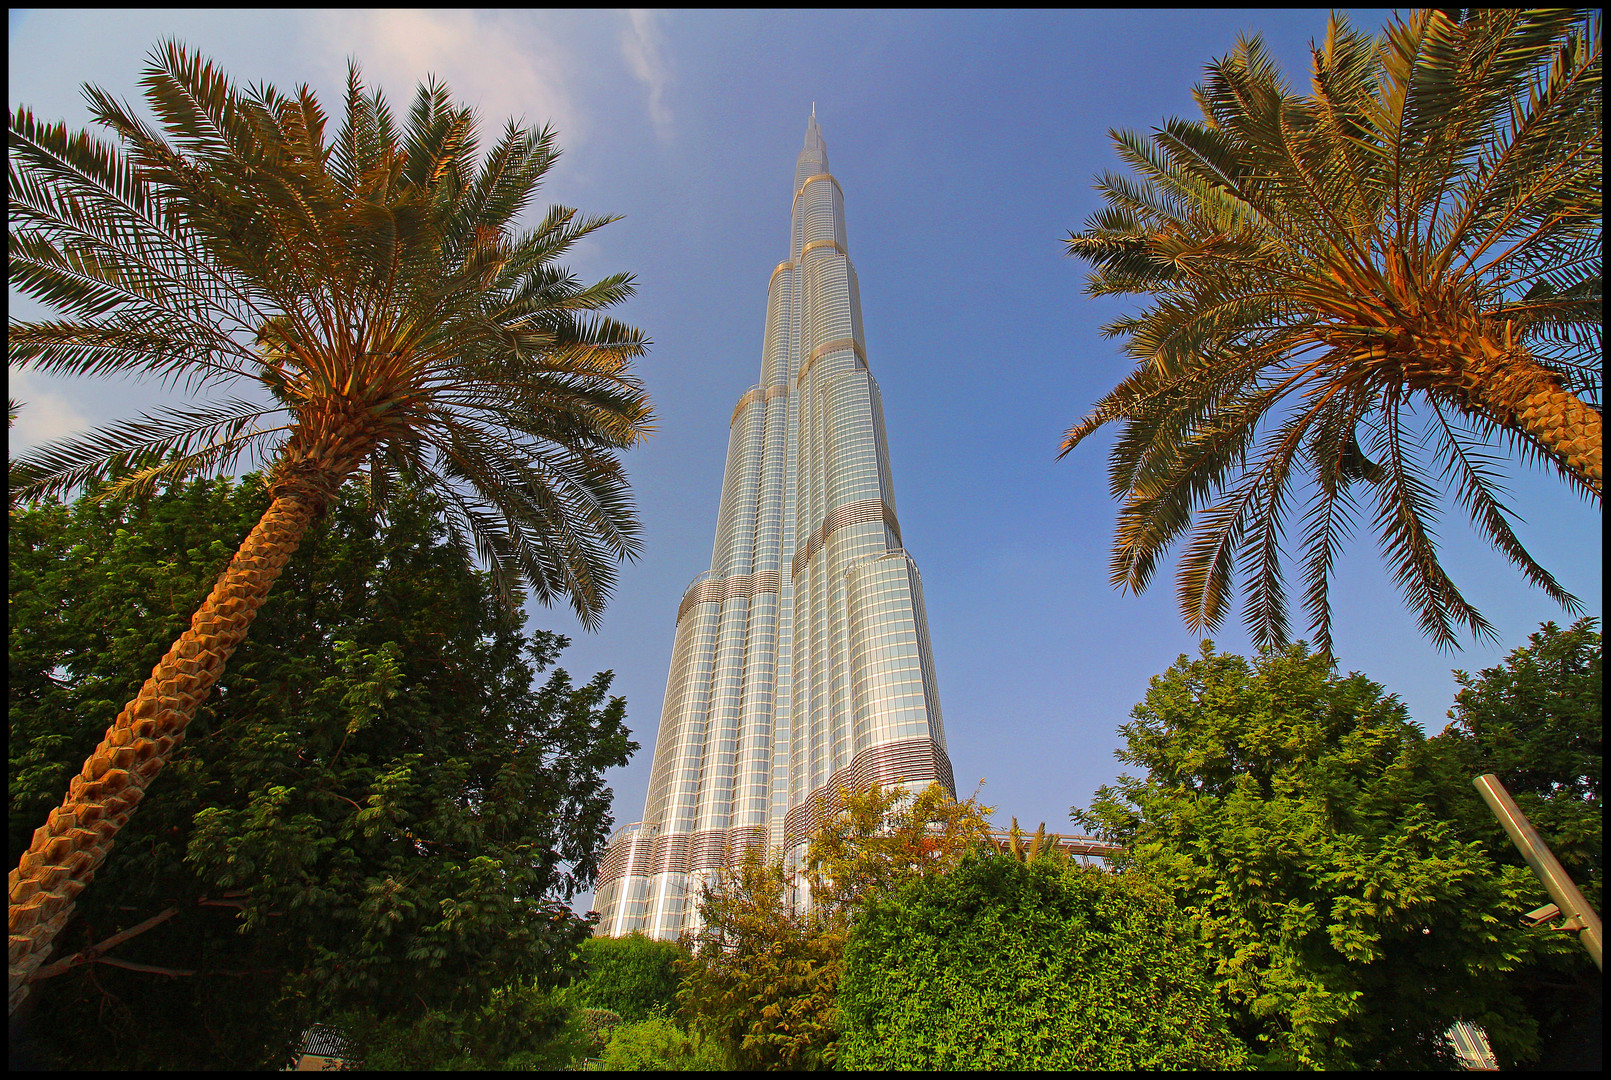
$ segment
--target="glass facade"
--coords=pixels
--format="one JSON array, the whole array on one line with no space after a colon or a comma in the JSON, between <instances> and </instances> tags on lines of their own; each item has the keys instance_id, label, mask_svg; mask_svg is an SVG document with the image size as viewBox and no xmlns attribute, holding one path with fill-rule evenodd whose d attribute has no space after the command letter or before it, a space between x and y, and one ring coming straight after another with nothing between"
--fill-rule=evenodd
<instances>
[{"instance_id":1,"label":"glass facade","mask_svg":"<svg viewBox=\"0 0 1611 1080\"><path fill-rule=\"evenodd\" d=\"M670 939L692 924L699 883L756 845L782 851L797 866L821 806L834 807L840 788L904 782L913 792L938 779L954 797L918 570L902 546L878 387L868 368L856 272L848 254L842 190L829 171L825 145L813 111L794 177L790 258L772 272L759 381L735 405L710 569L691 582L678 607L672 657L644 818L617 831L603 860L596 893L600 934L615 936L635 931Z\"/></svg>"}]
</instances>

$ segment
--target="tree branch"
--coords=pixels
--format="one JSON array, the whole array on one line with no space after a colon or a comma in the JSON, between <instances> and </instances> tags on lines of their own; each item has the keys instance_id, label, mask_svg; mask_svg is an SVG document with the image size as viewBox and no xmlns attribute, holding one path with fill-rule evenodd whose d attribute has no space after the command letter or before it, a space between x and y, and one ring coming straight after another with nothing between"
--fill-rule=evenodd
<instances>
[{"instance_id":1,"label":"tree branch","mask_svg":"<svg viewBox=\"0 0 1611 1080\"><path fill-rule=\"evenodd\" d=\"M277 974L280 969L249 969L245 970L211 969L203 971L175 969L121 960L108 957L98 957L96 962L140 972L159 974L174 977L183 977L200 975L222 975L240 977L263 974Z\"/></svg>"},{"instance_id":2,"label":"tree branch","mask_svg":"<svg viewBox=\"0 0 1611 1080\"><path fill-rule=\"evenodd\" d=\"M137 963L103 956L105 952L155 927L178 913L179 907L173 906L144 921L114 935L89 948L38 969L30 978L30 983L60 975L80 965L97 962L138 971L177 976L196 975L195 971L172 969ZM196 902L200 906L244 907L246 900L233 898L245 895L243 891L221 893L223 899L201 899ZM237 971L218 969L203 973L240 976L267 973L277 969L260 969ZM270 917L282 914L278 912L269 912Z\"/></svg>"},{"instance_id":3,"label":"tree branch","mask_svg":"<svg viewBox=\"0 0 1611 1080\"><path fill-rule=\"evenodd\" d=\"M30 978L30 982L38 981L61 974L80 964L91 962L100 959L100 954L160 924L178 913L177 906L169 908L129 929L120 932L85 950L39 969Z\"/></svg>"}]
</instances>

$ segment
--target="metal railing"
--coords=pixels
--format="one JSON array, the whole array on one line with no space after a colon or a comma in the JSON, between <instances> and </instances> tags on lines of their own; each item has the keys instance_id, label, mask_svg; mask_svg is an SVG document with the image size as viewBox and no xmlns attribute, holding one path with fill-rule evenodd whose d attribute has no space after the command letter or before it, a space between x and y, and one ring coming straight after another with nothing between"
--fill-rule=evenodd
<instances>
[{"instance_id":1,"label":"metal railing","mask_svg":"<svg viewBox=\"0 0 1611 1080\"><path fill-rule=\"evenodd\" d=\"M1070 855L1078 856L1087 861L1093 858L1107 860L1122 851L1122 846L1083 834L1047 833L1043 839L1052 841L1056 848ZM1009 852L1011 843L1011 829L993 829L989 837L990 843L1002 852ZM1019 842L1026 845L1034 838L1034 833L1020 830Z\"/></svg>"}]
</instances>

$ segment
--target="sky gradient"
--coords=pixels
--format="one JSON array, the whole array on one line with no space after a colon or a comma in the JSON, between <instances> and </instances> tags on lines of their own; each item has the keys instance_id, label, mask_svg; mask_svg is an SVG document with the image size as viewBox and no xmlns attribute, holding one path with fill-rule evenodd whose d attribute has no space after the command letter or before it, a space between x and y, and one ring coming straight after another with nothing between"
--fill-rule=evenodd
<instances>
[{"instance_id":1,"label":"sky gradient","mask_svg":"<svg viewBox=\"0 0 1611 1080\"><path fill-rule=\"evenodd\" d=\"M1137 302L1083 297L1084 266L1064 256L1062 240L1099 206L1093 176L1119 166L1108 129L1150 130L1171 116L1198 116L1189 93L1209 59L1230 52L1239 34L1261 33L1295 89L1308 91L1309 41L1324 38L1326 12L1258 10L1075 12L14 11L9 15L9 104L79 128L89 121L78 87L89 80L133 101L150 47L172 35L215 60L240 83L307 84L336 113L350 55L401 113L428 72L478 108L487 145L510 117L555 125L564 152L528 218L554 203L625 216L578 246L569 266L590 280L624 269L638 276L639 295L615 312L655 342L640 367L659 416L655 437L627 457L647 542L641 561L625 567L599 633L581 631L567 608L533 609L531 623L572 637L562 663L578 680L609 667L642 750L612 776L617 826L641 816L680 595L709 563L732 405L758 379L768 274L788 253L790 178L813 102L845 197L850 254L860 275L869 365L881 388L903 538L922 571L948 745L961 797L981 778L996 820L1071 832L1067 810L1119 773L1117 730L1154 676L1198 645L1175 611L1172 558L1141 597L1113 590L1106 569L1117 505L1106 488L1107 431L1057 461L1059 437L1131 367L1098 327ZM1333 575L1334 634L1342 671L1362 671L1397 694L1428 733L1441 729L1456 686L1450 670L1491 667L1547 619L1570 619L1475 535L1453 506L1438 531L1446 568L1503 639L1442 654L1416 630L1364 523ZM1596 618L1602 614L1601 514L1541 470L1515 467L1510 492L1519 537ZM175 400L155 387L53 380L12 370L10 394L29 403L10 439L11 451ZM1238 607L1215 639L1221 651L1251 652ZM1356 26L1379 30L1385 11L1351 11ZM37 318L43 310L11 293L12 317Z\"/></svg>"}]
</instances>

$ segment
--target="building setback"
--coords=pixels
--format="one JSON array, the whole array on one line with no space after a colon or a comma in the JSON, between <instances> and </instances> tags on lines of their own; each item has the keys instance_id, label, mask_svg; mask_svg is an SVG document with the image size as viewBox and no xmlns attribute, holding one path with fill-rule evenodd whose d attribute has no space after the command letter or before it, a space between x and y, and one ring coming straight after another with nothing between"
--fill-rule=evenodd
<instances>
[{"instance_id":1,"label":"building setback","mask_svg":"<svg viewBox=\"0 0 1611 1080\"><path fill-rule=\"evenodd\" d=\"M598 879L595 906L602 916L597 933L616 936L635 931L670 939L693 922L700 881L739 861L747 847L765 845L798 864L824 798L831 807L840 788L902 781L914 792L936 780L956 795L945 742L918 569L902 545L877 383L868 369L856 272L848 254L842 191L831 172L814 108L794 177L790 256L771 275L760 381L740 397L734 410L711 567L689 586L678 607L672 657L644 817L612 836Z\"/></svg>"}]
</instances>

